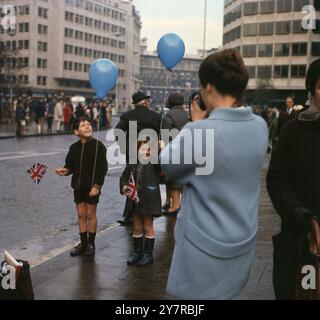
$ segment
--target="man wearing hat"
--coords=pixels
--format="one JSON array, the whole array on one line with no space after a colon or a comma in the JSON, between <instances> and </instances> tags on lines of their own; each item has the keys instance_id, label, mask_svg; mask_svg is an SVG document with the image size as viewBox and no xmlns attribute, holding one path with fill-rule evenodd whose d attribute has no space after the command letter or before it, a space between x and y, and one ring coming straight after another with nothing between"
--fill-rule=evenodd
<instances>
[{"instance_id":1,"label":"man wearing hat","mask_svg":"<svg viewBox=\"0 0 320 320\"><path fill-rule=\"evenodd\" d=\"M130 122L137 122L137 139L141 131L145 129L150 129L155 130L158 134L160 133L161 119L161 115L149 109L150 105L150 98L151 97L140 91L132 96L133 101L134 109L126 113L121 116L120 121L116 127L116 129L119 129L126 133L126 151L125 149L126 157L126 161L128 165L130 157L129 148L129 128ZM131 215L129 211L126 206L124 213L125 221L118 221L121 225L126 226L131 225ZM119 150L124 153L122 149Z\"/></svg>"},{"instance_id":2,"label":"man wearing hat","mask_svg":"<svg viewBox=\"0 0 320 320\"><path fill-rule=\"evenodd\" d=\"M166 115L163 122L163 129L170 129L168 130L177 129L179 132L189 121L189 117L184 107L184 96L179 93L174 93L169 96L167 102L167 106L170 110ZM166 184L166 188L167 198L165 206L163 208L165 215L178 215L180 208L180 202L182 190L181 186L171 179L167 179Z\"/></svg>"}]
</instances>

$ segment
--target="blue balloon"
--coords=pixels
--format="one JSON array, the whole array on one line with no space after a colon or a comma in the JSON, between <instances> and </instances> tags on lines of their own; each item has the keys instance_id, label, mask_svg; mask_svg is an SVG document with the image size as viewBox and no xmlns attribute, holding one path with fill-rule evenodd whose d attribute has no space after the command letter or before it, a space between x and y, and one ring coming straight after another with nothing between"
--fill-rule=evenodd
<instances>
[{"instance_id":1,"label":"blue balloon","mask_svg":"<svg viewBox=\"0 0 320 320\"><path fill-rule=\"evenodd\" d=\"M89 79L92 87L96 92L97 98L101 100L105 98L110 91L114 88L117 82L118 76L118 68L111 60L107 59L100 59L91 64L89 71Z\"/></svg>"},{"instance_id":2,"label":"blue balloon","mask_svg":"<svg viewBox=\"0 0 320 320\"><path fill-rule=\"evenodd\" d=\"M169 34L164 35L160 40L157 47L157 51L159 58L161 62L165 67L171 71L174 67L178 65L184 57L185 53L185 46L184 42L178 35L173 33L169 33Z\"/></svg>"}]
</instances>

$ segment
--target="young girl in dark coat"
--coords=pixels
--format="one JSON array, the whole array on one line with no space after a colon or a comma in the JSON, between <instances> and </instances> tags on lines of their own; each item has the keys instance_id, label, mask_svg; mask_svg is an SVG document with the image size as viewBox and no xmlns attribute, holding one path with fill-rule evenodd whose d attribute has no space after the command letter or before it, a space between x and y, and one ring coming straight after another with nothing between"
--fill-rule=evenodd
<instances>
[{"instance_id":1,"label":"young girl in dark coat","mask_svg":"<svg viewBox=\"0 0 320 320\"><path fill-rule=\"evenodd\" d=\"M137 203L129 199L127 200L126 208L132 212L133 220L133 239L134 251L127 263L129 266L137 265L142 267L153 263L153 254L155 242L155 233L153 225L154 217L158 217L161 216L161 198L159 182L160 184L160 174L161 170L159 165L150 164L143 164L151 158L151 152L149 146L146 141L143 141L138 143L139 159L144 161L139 161L138 165L128 165L125 170L120 180L121 194L125 195L127 189L127 185L132 173L137 187L139 202Z\"/></svg>"}]
</instances>

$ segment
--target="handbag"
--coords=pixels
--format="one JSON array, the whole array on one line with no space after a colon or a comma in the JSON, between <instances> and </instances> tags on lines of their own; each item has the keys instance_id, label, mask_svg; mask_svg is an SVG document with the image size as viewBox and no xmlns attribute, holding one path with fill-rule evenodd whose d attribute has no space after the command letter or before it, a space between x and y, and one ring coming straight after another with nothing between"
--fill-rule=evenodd
<instances>
[{"instance_id":1,"label":"handbag","mask_svg":"<svg viewBox=\"0 0 320 320\"><path fill-rule=\"evenodd\" d=\"M295 250L296 240L295 233L290 230L286 230L277 235L273 237L273 285L275 296L277 300L289 300L293 299L294 295L295 283L295 272L297 263L296 254L296 248Z\"/></svg>"},{"instance_id":2,"label":"handbag","mask_svg":"<svg viewBox=\"0 0 320 320\"><path fill-rule=\"evenodd\" d=\"M300 300L320 300L320 225L318 220L312 218L311 222L312 226L312 231L305 237L305 241L302 245L300 249L299 264L297 270L296 282L295 299ZM305 266L309 266L308 271L312 270L311 271L310 275L315 276L315 278L307 279L314 283L310 283L310 288L307 289L303 287L303 280L307 275L302 273Z\"/></svg>"},{"instance_id":3,"label":"handbag","mask_svg":"<svg viewBox=\"0 0 320 320\"><path fill-rule=\"evenodd\" d=\"M2 273L3 268L2 268L5 263L6 262L2 262L0 271L1 275L0 280L0 300L34 300L34 293L32 283L29 263L26 261L18 261L22 266L17 267L15 277L16 275L16 282L15 289L4 289L1 284L2 277L6 276L7 275Z\"/></svg>"}]
</instances>

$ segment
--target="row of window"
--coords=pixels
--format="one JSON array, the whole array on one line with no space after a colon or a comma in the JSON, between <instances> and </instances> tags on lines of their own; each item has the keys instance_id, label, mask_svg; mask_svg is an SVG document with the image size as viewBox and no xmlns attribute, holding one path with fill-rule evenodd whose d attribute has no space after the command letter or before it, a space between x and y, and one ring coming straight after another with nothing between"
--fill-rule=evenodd
<instances>
[{"instance_id":1,"label":"row of window","mask_svg":"<svg viewBox=\"0 0 320 320\"><path fill-rule=\"evenodd\" d=\"M14 11L16 15L24 16L25 15L29 15L30 13L30 6L28 5L24 5L20 6L14 6ZM38 16L44 18L44 19L48 19L48 9L42 7L38 7ZM3 17L4 15L4 13L1 9L0 11L0 16Z\"/></svg>"},{"instance_id":2,"label":"row of window","mask_svg":"<svg viewBox=\"0 0 320 320\"><path fill-rule=\"evenodd\" d=\"M307 5L310 5L310 0L266 0L268 1L254 2L248 2L244 3L243 8L243 15L246 16L251 15L255 15L259 13L265 14L268 13L272 13L276 12L280 13L284 12L297 11L297 12L302 11L303 7Z\"/></svg>"},{"instance_id":3,"label":"row of window","mask_svg":"<svg viewBox=\"0 0 320 320\"><path fill-rule=\"evenodd\" d=\"M98 44L106 46L111 46L111 47L124 49L125 47L125 42L100 36L101 35L95 35L93 34L80 31L67 28L65 28L65 37L70 38L74 38L78 40L86 41L86 42Z\"/></svg>"},{"instance_id":4,"label":"row of window","mask_svg":"<svg viewBox=\"0 0 320 320\"><path fill-rule=\"evenodd\" d=\"M20 82L18 83L23 84L25 85L29 84L29 79L28 75L17 75L19 76L13 75L8 75L0 74L0 81L3 82L1 81L8 83L15 83Z\"/></svg>"},{"instance_id":5,"label":"row of window","mask_svg":"<svg viewBox=\"0 0 320 320\"><path fill-rule=\"evenodd\" d=\"M277 78L304 78L306 75L306 65L291 65L290 67L287 65L276 65L274 66L247 66L250 78L266 79Z\"/></svg>"},{"instance_id":6,"label":"row of window","mask_svg":"<svg viewBox=\"0 0 320 320\"><path fill-rule=\"evenodd\" d=\"M26 23L19 23L18 26L17 31L20 33L29 33L30 29L29 27L29 23L25 22ZM48 26L46 25L38 24L38 34L48 35ZM0 27L0 33L4 34L5 32L4 28L1 25Z\"/></svg>"},{"instance_id":7,"label":"row of window","mask_svg":"<svg viewBox=\"0 0 320 320\"><path fill-rule=\"evenodd\" d=\"M70 61L64 61L64 70L68 71L83 72L85 73L89 71L90 65L91 64L87 64ZM125 71L122 69L119 70L119 75L120 77L124 77L125 75Z\"/></svg>"},{"instance_id":8,"label":"row of window","mask_svg":"<svg viewBox=\"0 0 320 320\"><path fill-rule=\"evenodd\" d=\"M243 57L248 58L253 57L257 57L257 54L259 57L286 56L306 56L308 53L308 42L302 43L282 43L270 44L248 45L242 45L242 53ZM258 50L258 55L257 53Z\"/></svg>"},{"instance_id":9,"label":"row of window","mask_svg":"<svg viewBox=\"0 0 320 320\"><path fill-rule=\"evenodd\" d=\"M75 14L72 12L66 11L65 14L65 20L67 21L74 22L78 24L84 25L88 27L93 27L100 30L106 31L110 31L114 33L118 33L122 35L126 35L126 29L122 27L115 25L91 18L83 16L84 15Z\"/></svg>"},{"instance_id":10,"label":"row of window","mask_svg":"<svg viewBox=\"0 0 320 320\"><path fill-rule=\"evenodd\" d=\"M299 10L296 8L298 8L304 5L314 5L317 11L318 10L320 9L320 3L316 0L277 0L277 10L287 10L286 8L294 8L294 10ZM267 4L270 3L275 2L275 0L261 0L261 7L267 7L273 8L275 7L271 4ZM232 4L234 2L239 1L237 0L224 0L224 6L225 8Z\"/></svg>"},{"instance_id":11,"label":"row of window","mask_svg":"<svg viewBox=\"0 0 320 320\"><path fill-rule=\"evenodd\" d=\"M301 20L295 20L293 21L282 21L274 22L256 23L244 24L243 26L239 26L225 33L223 39L223 43L226 44L240 38L242 33L243 37L261 36L282 35L294 33L292 34L300 34L309 32L302 27ZM316 29L313 30L313 33L320 33L320 20L317 20L316 25Z\"/></svg>"},{"instance_id":12,"label":"row of window","mask_svg":"<svg viewBox=\"0 0 320 320\"><path fill-rule=\"evenodd\" d=\"M89 1L79 0L65 0L65 3L69 6L74 6L78 8L84 9L90 12L94 12L94 13L113 18L114 19L118 20L125 21L125 14L121 12L116 10L112 10L112 9L106 6L95 4Z\"/></svg>"},{"instance_id":13,"label":"row of window","mask_svg":"<svg viewBox=\"0 0 320 320\"><path fill-rule=\"evenodd\" d=\"M0 50L9 50L13 51L18 49L21 50L25 49L29 49L29 40L20 40L18 41L12 41L0 42Z\"/></svg>"},{"instance_id":14,"label":"row of window","mask_svg":"<svg viewBox=\"0 0 320 320\"><path fill-rule=\"evenodd\" d=\"M29 66L29 58L27 57L20 57L18 58L5 58L7 59L1 58L0 61L0 67L4 67L13 69L14 68L25 68Z\"/></svg>"},{"instance_id":15,"label":"row of window","mask_svg":"<svg viewBox=\"0 0 320 320\"><path fill-rule=\"evenodd\" d=\"M72 54L80 56L88 57L92 57L96 59L99 58L103 58L110 59L116 62L123 63L125 63L125 56L121 55L113 54L114 53L104 52L87 48L79 47L66 44L65 43L64 49L64 53L67 54Z\"/></svg>"}]
</instances>

